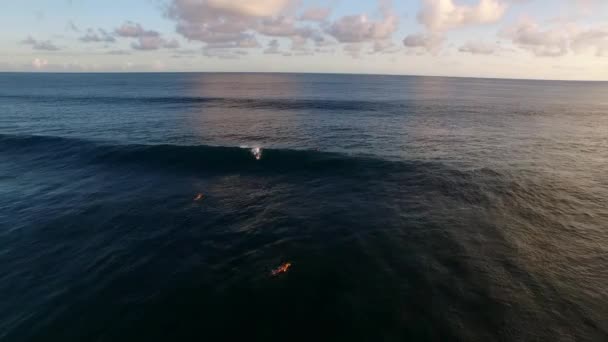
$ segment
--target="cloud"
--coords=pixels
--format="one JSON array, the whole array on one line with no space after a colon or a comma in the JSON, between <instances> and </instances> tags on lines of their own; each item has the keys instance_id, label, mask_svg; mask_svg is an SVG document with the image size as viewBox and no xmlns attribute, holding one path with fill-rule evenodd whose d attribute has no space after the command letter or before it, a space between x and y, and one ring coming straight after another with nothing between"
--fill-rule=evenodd
<instances>
[{"instance_id":1,"label":"cloud","mask_svg":"<svg viewBox=\"0 0 608 342\"><path fill-rule=\"evenodd\" d=\"M418 15L418 21L426 27L431 32L443 31L471 25L486 24L494 23L501 19L505 12L507 7L504 3L499 0L480 0L475 6L465 5L456 5L453 0L423 0L423 7L421 11Z\"/></svg>"},{"instance_id":2,"label":"cloud","mask_svg":"<svg viewBox=\"0 0 608 342\"><path fill-rule=\"evenodd\" d=\"M192 58L199 54L200 54L200 50L194 49L178 49L180 50L175 50L172 56L170 57L175 58Z\"/></svg>"},{"instance_id":3,"label":"cloud","mask_svg":"<svg viewBox=\"0 0 608 342\"><path fill-rule=\"evenodd\" d=\"M32 67L34 67L36 69L41 69L45 68L48 64L48 61L45 59L35 58L32 62Z\"/></svg>"},{"instance_id":4,"label":"cloud","mask_svg":"<svg viewBox=\"0 0 608 342\"><path fill-rule=\"evenodd\" d=\"M279 41L275 39L269 42L267 48L262 52L265 54L281 54L281 51L279 51L280 45Z\"/></svg>"},{"instance_id":5,"label":"cloud","mask_svg":"<svg viewBox=\"0 0 608 342\"><path fill-rule=\"evenodd\" d=\"M268 19L280 13L289 4L289 0L256 0L244 1L222 0L172 0L167 9L167 16L177 22L176 31L188 39L208 43L236 43L247 38L250 31L255 31L260 24L259 20ZM267 21L266 25L262 24L262 28L269 30L273 23ZM283 25L289 24L283 21Z\"/></svg>"},{"instance_id":6,"label":"cloud","mask_svg":"<svg viewBox=\"0 0 608 342\"><path fill-rule=\"evenodd\" d=\"M378 40L391 38L392 34L398 29L398 18L394 15L385 16L382 20L378 21L370 20L366 14L345 16L336 21L328 28L326 32L335 38L340 42L345 43L354 43Z\"/></svg>"},{"instance_id":7,"label":"cloud","mask_svg":"<svg viewBox=\"0 0 608 342\"><path fill-rule=\"evenodd\" d=\"M239 59L243 56L247 55L247 52L242 50L228 49L209 48L205 48L203 51L203 55L207 57L215 58L224 59L228 60Z\"/></svg>"},{"instance_id":8,"label":"cloud","mask_svg":"<svg viewBox=\"0 0 608 342\"><path fill-rule=\"evenodd\" d=\"M442 45L446 38L447 31L468 26L488 24L498 22L504 15L508 5L502 0L477 0L473 5L458 4L453 0L422 0L422 7L417 16L418 22L424 26L426 32L407 35L402 42L407 48L414 49L419 52L425 50L434 54L438 53ZM465 49L471 51L470 46ZM517 0L507 0L513 2Z\"/></svg>"},{"instance_id":9,"label":"cloud","mask_svg":"<svg viewBox=\"0 0 608 342\"><path fill-rule=\"evenodd\" d=\"M525 20L503 30L501 34L511 40L513 44L520 48L528 51L537 56L546 57L559 57L567 54L569 50L570 29L565 27L553 28L545 30L541 29L535 22L529 20Z\"/></svg>"},{"instance_id":10,"label":"cloud","mask_svg":"<svg viewBox=\"0 0 608 342\"><path fill-rule=\"evenodd\" d=\"M175 39L171 39L169 40L164 40L163 45L161 45L165 48L170 49L175 49L180 47L180 46L179 42Z\"/></svg>"},{"instance_id":11,"label":"cloud","mask_svg":"<svg viewBox=\"0 0 608 342\"><path fill-rule=\"evenodd\" d=\"M97 30L90 28L88 30L87 28L85 35L79 38L80 41L85 42L103 42L108 43L115 42L116 39L111 34L106 31L102 29L97 29Z\"/></svg>"},{"instance_id":12,"label":"cloud","mask_svg":"<svg viewBox=\"0 0 608 342\"><path fill-rule=\"evenodd\" d=\"M296 16L292 5L303 3L297 0L254 0L244 1L222 0L170 0L166 10L166 16L176 22L176 31L188 40L205 43L205 50L220 49L255 48L261 47L257 38L264 36L272 38L270 45L263 47L262 52L268 54L279 53L279 46L284 38L291 41L290 49L294 52L314 52L316 47L338 43L344 45L343 49L349 56L359 56L364 47L371 47L371 53L381 53L394 52L400 45L395 45L392 39L399 26L399 17L394 13L391 0L378 0L379 18L366 13L342 16L331 22L327 22L333 10L329 7L309 7ZM423 3L417 19L425 28L424 32L407 35L403 40L403 46L409 49L436 53L440 50L449 30L468 26L495 23L503 17L507 8L507 3L514 0L471 0L463 4L460 0L419 0ZM150 31L144 30L140 25L132 23L116 30L117 34L136 38L140 41L132 46L137 49L153 49L160 45L159 38ZM460 48L461 52L474 53L488 53L489 47L467 43ZM209 55L233 58L233 56L219 53L209 53Z\"/></svg>"},{"instance_id":13,"label":"cloud","mask_svg":"<svg viewBox=\"0 0 608 342\"><path fill-rule=\"evenodd\" d=\"M265 17L272 16L277 14L288 5L289 0L247 0L243 1L225 0L205 0L197 2L205 5L210 9L228 13L246 16ZM193 3L193 1L177 1L182 3L187 2Z\"/></svg>"},{"instance_id":14,"label":"cloud","mask_svg":"<svg viewBox=\"0 0 608 342\"><path fill-rule=\"evenodd\" d=\"M484 42L480 41L470 41L462 45L458 50L459 52L468 53L476 55L491 55L497 53L498 49L498 46Z\"/></svg>"},{"instance_id":15,"label":"cloud","mask_svg":"<svg viewBox=\"0 0 608 342\"><path fill-rule=\"evenodd\" d=\"M354 58L359 58L361 54L363 47L361 44L347 44L343 46L343 51L347 54Z\"/></svg>"},{"instance_id":16,"label":"cloud","mask_svg":"<svg viewBox=\"0 0 608 342\"><path fill-rule=\"evenodd\" d=\"M421 50L425 50L434 53L438 53L441 46L445 38L442 34L434 33L418 33L416 34L411 34L405 37L403 41L403 45L408 48L412 49Z\"/></svg>"},{"instance_id":17,"label":"cloud","mask_svg":"<svg viewBox=\"0 0 608 342\"><path fill-rule=\"evenodd\" d=\"M379 0L382 15L380 19L372 19L366 14L344 16L332 23L326 23L332 11L327 7L314 7L306 10L296 17L290 9L294 9L291 5L302 3L297 0L252 0L248 1L218 0L172 0L167 8L166 15L176 22L176 31L189 40L206 43L206 49L224 49L248 47L259 47L257 36L289 39L291 43L291 50L298 54L314 54L314 47L310 49L311 43L318 47L333 44L334 39L340 43L352 44L363 43L374 43L374 51L387 50L388 42L398 27L398 18L392 11L389 0ZM279 50L268 46L265 51L269 53ZM349 54L355 55L353 48L348 48Z\"/></svg>"},{"instance_id":18,"label":"cloud","mask_svg":"<svg viewBox=\"0 0 608 342\"><path fill-rule=\"evenodd\" d=\"M175 0L169 8L168 15L172 18L177 21L176 31L189 40L200 41L205 43L214 44L230 43L234 44L246 38L246 31L254 24L250 18L234 14L227 14L216 9L214 14L214 9L206 2L196 2L181 0Z\"/></svg>"},{"instance_id":19,"label":"cloud","mask_svg":"<svg viewBox=\"0 0 608 342\"><path fill-rule=\"evenodd\" d=\"M234 40L226 41L221 40L216 42L211 42L207 44L205 48L206 50L215 49L222 49L245 48L254 48L261 47L256 37L252 35L248 34L243 34L238 40Z\"/></svg>"},{"instance_id":20,"label":"cloud","mask_svg":"<svg viewBox=\"0 0 608 342\"><path fill-rule=\"evenodd\" d=\"M316 8L311 8L303 12L300 17L300 20L308 21L321 22L327 20L331 13L331 8L325 7L314 7Z\"/></svg>"},{"instance_id":21,"label":"cloud","mask_svg":"<svg viewBox=\"0 0 608 342\"><path fill-rule=\"evenodd\" d=\"M268 18L261 20L257 27L257 32L268 36L283 37L287 37L299 35L300 36L308 36L312 33L312 29L296 27L294 19L289 17L284 16L280 16L275 18Z\"/></svg>"},{"instance_id":22,"label":"cloud","mask_svg":"<svg viewBox=\"0 0 608 342\"><path fill-rule=\"evenodd\" d=\"M132 43L131 47L136 50L156 50L162 47L164 42L160 36L145 35L138 37L137 41Z\"/></svg>"},{"instance_id":23,"label":"cloud","mask_svg":"<svg viewBox=\"0 0 608 342\"><path fill-rule=\"evenodd\" d=\"M168 40L162 37L158 31L144 29L140 24L132 22L125 22L119 27L114 30L114 31L117 36L136 39L136 41L131 44L131 47L136 50L142 50L146 51L151 50L157 50L161 48L174 49L178 48L180 46L179 42L175 39Z\"/></svg>"},{"instance_id":24,"label":"cloud","mask_svg":"<svg viewBox=\"0 0 608 342\"><path fill-rule=\"evenodd\" d=\"M150 30L145 30L140 24L128 21L124 23L119 27L115 29L115 32L118 36L123 37L138 38L144 36L157 36L161 35L158 32Z\"/></svg>"},{"instance_id":25,"label":"cloud","mask_svg":"<svg viewBox=\"0 0 608 342\"><path fill-rule=\"evenodd\" d=\"M210 0L172 0L166 11L168 17L176 21L176 31L189 40L202 42L206 44L205 49L259 48L258 35L276 38L285 38L292 41L292 49L296 49L301 52L305 50L308 43L312 41L316 44L324 43L325 39L321 30L298 19L287 11L297 0L256 0L244 1Z\"/></svg>"},{"instance_id":26,"label":"cloud","mask_svg":"<svg viewBox=\"0 0 608 342\"><path fill-rule=\"evenodd\" d=\"M156 71L161 71L166 69L166 67L165 63L159 60L156 60L152 65L152 69Z\"/></svg>"},{"instance_id":27,"label":"cloud","mask_svg":"<svg viewBox=\"0 0 608 342\"><path fill-rule=\"evenodd\" d=\"M66 27L69 31L77 32L81 32L80 31L79 27L71 20L67 22Z\"/></svg>"},{"instance_id":28,"label":"cloud","mask_svg":"<svg viewBox=\"0 0 608 342\"><path fill-rule=\"evenodd\" d=\"M27 37L27 38L20 42L23 44L32 46L33 49L36 50L53 51L57 51L61 49L49 40L42 41L38 40L35 39L30 36Z\"/></svg>"},{"instance_id":29,"label":"cloud","mask_svg":"<svg viewBox=\"0 0 608 342\"><path fill-rule=\"evenodd\" d=\"M309 52L308 47L309 40L311 40L316 44L326 44L325 39L319 30L306 26L298 26L294 18L283 16L265 19L261 21L257 28L258 33L271 37L281 37L291 39L291 49L300 54L304 52Z\"/></svg>"},{"instance_id":30,"label":"cloud","mask_svg":"<svg viewBox=\"0 0 608 342\"><path fill-rule=\"evenodd\" d=\"M309 52L308 49L308 39L304 37L300 36L293 36L291 39L291 48L293 51L302 52Z\"/></svg>"},{"instance_id":31,"label":"cloud","mask_svg":"<svg viewBox=\"0 0 608 342\"><path fill-rule=\"evenodd\" d=\"M571 38L570 45L573 51L577 53L583 53L590 50L594 51L595 55L599 57L608 55L608 27L603 29L597 28L580 31L578 32Z\"/></svg>"},{"instance_id":32,"label":"cloud","mask_svg":"<svg viewBox=\"0 0 608 342\"><path fill-rule=\"evenodd\" d=\"M608 27L588 27L582 28L575 24L569 23L562 24L543 29L535 22L531 20L523 20L518 23L502 30L501 35L510 39L514 45L535 55L541 57L560 57L572 53L582 54L591 51L597 56L605 56L608 52Z\"/></svg>"},{"instance_id":33,"label":"cloud","mask_svg":"<svg viewBox=\"0 0 608 342\"><path fill-rule=\"evenodd\" d=\"M48 41L40 41L34 44L33 47L33 48L37 50L56 51L61 49L52 43L53 42L46 40Z\"/></svg>"},{"instance_id":34,"label":"cloud","mask_svg":"<svg viewBox=\"0 0 608 342\"><path fill-rule=\"evenodd\" d=\"M399 27L399 18L393 11L390 0L378 0L379 10L381 16L377 19L370 18L367 14L349 15L338 18L332 23L328 24L325 28L325 33L333 38L340 43L343 43L343 51L348 55L354 58L359 58L364 48L372 48L366 51L371 54L378 53L389 53L396 52L395 48L398 47L392 42L392 37ZM317 46L323 46L318 43Z\"/></svg>"},{"instance_id":35,"label":"cloud","mask_svg":"<svg viewBox=\"0 0 608 342\"><path fill-rule=\"evenodd\" d=\"M370 52L370 54L379 53L383 53L387 54L391 53L395 53L399 51L399 46L395 44L392 40L377 40L379 41L375 41Z\"/></svg>"},{"instance_id":36,"label":"cloud","mask_svg":"<svg viewBox=\"0 0 608 342\"><path fill-rule=\"evenodd\" d=\"M311 38L314 43L316 47L324 47L331 46L336 44L336 41L328 37L321 34L317 34L312 37Z\"/></svg>"}]
</instances>

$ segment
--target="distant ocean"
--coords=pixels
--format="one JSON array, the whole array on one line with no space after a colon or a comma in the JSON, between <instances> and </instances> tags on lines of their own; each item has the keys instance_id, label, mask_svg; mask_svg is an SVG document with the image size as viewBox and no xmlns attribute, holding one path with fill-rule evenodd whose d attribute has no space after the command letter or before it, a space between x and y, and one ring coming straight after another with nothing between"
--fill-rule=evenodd
<instances>
[{"instance_id":1,"label":"distant ocean","mask_svg":"<svg viewBox=\"0 0 608 342\"><path fill-rule=\"evenodd\" d=\"M381 76L271 74L1 74L0 79L0 341L608 341L608 83Z\"/></svg>"}]
</instances>

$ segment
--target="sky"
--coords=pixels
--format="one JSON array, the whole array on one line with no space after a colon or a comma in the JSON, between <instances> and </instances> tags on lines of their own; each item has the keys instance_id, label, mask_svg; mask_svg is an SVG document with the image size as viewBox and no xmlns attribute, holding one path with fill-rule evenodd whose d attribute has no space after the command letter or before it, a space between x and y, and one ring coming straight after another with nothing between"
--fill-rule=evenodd
<instances>
[{"instance_id":1,"label":"sky","mask_svg":"<svg viewBox=\"0 0 608 342\"><path fill-rule=\"evenodd\" d=\"M143 72L147 71L252 72L305 72L425 75L541 79L608 80L608 0L272 0L135 0L121 1L83 0L4 1L0 17L4 27L0 32L0 71L77 72Z\"/></svg>"}]
</instances>

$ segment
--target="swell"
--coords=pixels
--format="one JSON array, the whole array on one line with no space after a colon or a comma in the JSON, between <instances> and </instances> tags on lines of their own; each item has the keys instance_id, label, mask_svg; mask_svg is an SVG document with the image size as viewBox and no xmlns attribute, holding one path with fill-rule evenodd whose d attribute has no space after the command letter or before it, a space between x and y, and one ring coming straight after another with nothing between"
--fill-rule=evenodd
<instances>
[{"instance_id":1,"label":"swell","mask_svg":"<svg viewBox=\"0 0 608 342\"><path fill-rule=\"evenodd\" d=\"M135 164L158 168L169 168L175 170L213 172L309 172L351 175L380 171L385 174L390 172L410 170L416 166L411 162L389 161L371 157L347 155L338 153L304 150L282 149L261 149L261 158L257 160L251 148L201 145L192 146L184 145L157 145L113 144L61 137L5 135L0 134L0 153L48 162L57 162L68 159L72 162L76 162L114 165L121 164Z\"/></svg>"},{"instance_id":2,"label":"swell","mask_svg":"<svg viewBox=\"0 0 608 342\"><path fill-rule=\"evenodd\" d=\"M144 105L148 104L159 105L172 105L195 106L205 105L229 108L265 109L286 110L299 110L310 109L328 111L385 111L405 107L409 103L401 101L369 101L306 99L260 99L182 96L148 97L135 97L71 96L37 95L2 95L0 98L35 103L59 103L63 105L67 102L78 105L93 104L115 104Z\"/></svg>"},{"instance_id":3,"label":"swell","mask_svg":"<svg viewBox=\"0 0 608 342\"><path fill-rule=\"evenodd\" d=\"M47 167L72 168L89 165L99 165L109 167L132 167L143 168L145 172L154 171L202 175L253 174L261 176L303 176L307 178L324 179L330 182L339 178L354 180L355 186L390 187L396 186L417 191L422 190L457 199L462 203L488 205L493 201L491 197L499 186L508 187L515 186L506 174L490 169L460 170L442 163L416 160L387 160L376 157L309 150L279 149L262 149L260 160L256 159L250 148L198 145L194 146L178 145L157 145L113 144L61 137L4 135L0 134L0 155L10 155L6 160L15 159L30 167Z\"/></svg>"},{"instance_id":4,"label":"swell","mask_svg":"<svg viewBox=\"0 0 608 342\"><path fill-rule=\"evenodd\" d=\"M114 144L62 137L6 135L0 134L0 156L7 155L6 160L20 162L31 167L48 167L73 168L82 165L98 165L110 167L133 167L142 168L146 171L167 171L172 173L225 175L230 174L245 174L291 176L302 176L318 179L326 178L331 183L331 177L352 179L359 186L399 187L417 191L422 189L455 199L461 203L496 206L496 196L508 201L523 201L517 196L524 196L526 200L536 202L527 191L529 184L522 183L508 173L486 168L464 170L438 162L415 160L390 160L369 156L307 150L281 149L261 149L261 158L257 160L251 148L201 145L168 145ZM544 185L534 193L552 197L552 192ZM503 189L513 189L506 194Z\"/></svg>"}]
</instances>

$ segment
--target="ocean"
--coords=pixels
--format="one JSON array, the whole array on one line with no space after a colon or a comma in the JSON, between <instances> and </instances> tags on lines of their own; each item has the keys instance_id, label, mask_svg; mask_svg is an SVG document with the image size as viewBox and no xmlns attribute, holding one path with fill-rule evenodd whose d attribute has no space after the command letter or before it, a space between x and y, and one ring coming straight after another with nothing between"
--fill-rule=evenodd
<instances>
[{"instance_id":1,"label":"ocean","mask_svg":"<svg viewBox=\"0 0 608 342\"><path fill-rule=\"evenodd\" d=\"M608 83L352 75L166 73L150 74L35 74L1 73L0 78L0 341L608 341Z\"/></svg>"}]
</instances>

